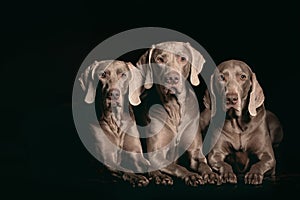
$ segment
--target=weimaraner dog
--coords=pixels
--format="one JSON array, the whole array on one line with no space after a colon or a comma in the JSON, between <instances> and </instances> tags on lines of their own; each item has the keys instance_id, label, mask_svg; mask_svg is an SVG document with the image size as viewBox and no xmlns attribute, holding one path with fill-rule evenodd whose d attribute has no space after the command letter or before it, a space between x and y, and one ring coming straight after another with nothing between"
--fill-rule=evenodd
<instances>
[{"instance_id":1,"label":"weimaraner dog","mask_svg":"<svg viewBox=\"0 0 300 200\"><path fill-rule=\"evenodd\" d=\"M275 175L275 169L276 161L274 155L273 147L278 146L283 137L283 131L278 118L264 107L264 95L263 90L257 80L256 76L247 64L238 60L230 60L220 63L211 78L210 89L210 96L207 90L204 99L204 103L206 109L201 116L202 118L201 122L204 127L210 120L210 116L214 116L219 112L225 112L225 122L220 126L216 125L214 129L214 134L219 134L212 149L208 155L208 161L212 168L220 174L222 182L237 183L237 173L241 175L245 174L244 179L245 183L254 185L261 184L265 175ZM213 127L213 122L210 123Z\"/></svg>"},{"instance_id":2,"label":"weimaraner dog","mask_svg":"<svg viewBox=\"0 0 300 200\"><path fill-rule=\"evenodd\" d=\"M207 183L217 183L218 179L218 175L214 173L207 163L206 157L202 154L202 138L199 123L199 110L197 109L198 103L195 95L187 80L189 78L192 85L197 86L199 82L198 76L202 69L205 59L201 54L188 43L168 41L154 45L143 54L137 63L137 67L141 70L143 78L142 80L146 93L154 90L154 96L149 95L147 98L152 99L159 99L160 106L153 108L149 118L148 133L146 141L147 149L147 153L154 153L155 155L148 158L153 168L158 167L149 173L150 179L154 180L156 184L170 185L174 184L171 175L181 179L188 185L195 186ZM188 156L189 163L186 167L178 162L180 155L177 153L183 148ZM171 162L162 164L166 160ZM163 167L159 168L160 165L164 165ZM161 154L155 153L161 151ZM154 83L155 87L151 88Z\"/></svg>"},{"instance_id":3,"label":"weimaraner dog","mask_svg":"<svg viewBox=\"0 0 300 200\"><path fill-rule=\"evenodd\" d=\"M103 61L96 61L83 72L79 80L82 88L85 92L85 102L90 104L95 102L100 104L99 106L101 111L99 123L94 124L90 124L90 129L95 139L95 143L97 155L103 163L113 175L123 179L124 181L128 181L133 186L146 186L149 182L147 178L139 173L133 173L141 171L139 172L147 171L149 163L143 156L141 143L139 138L139 134L136 126L134 116L129 101L135 104L137 103L129 98L132 85L134 81L133 77L138 75L140 73L135 73L135 67L130 63L126 63L122 61L114 60L105 60ZM95 101L95 97L99 97L99 101Z\"/></svg>"}]
</instances>

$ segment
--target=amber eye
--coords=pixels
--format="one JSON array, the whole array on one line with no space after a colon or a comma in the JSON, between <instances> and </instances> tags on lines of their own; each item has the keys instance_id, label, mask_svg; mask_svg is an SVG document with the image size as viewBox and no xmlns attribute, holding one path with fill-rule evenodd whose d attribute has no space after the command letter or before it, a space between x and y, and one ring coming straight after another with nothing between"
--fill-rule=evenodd
<instances>
[{"instance_id":1,"label":"amber eye","mask_svg":"<svg viewBox=\"0 0 300 200\"><path fill-rule=\"evenodd\" d=\"M247 76L245 74L241 74L240 77L241 80L246 80Z\"/></svg>"},{"instance_id":2,"label":"amber eye","mask_svg":"<svg viewBox=\"0 0 300 200\"><path fill-rule=\"evenodd\" d=\"M219 80L221 81L225 81L225 76L222 74L219 75Z\"/></svg>"},{"instance_id":3,"label":"amber eye","mask_svg":"<svg viewBox=\"0 0 300 200\"><path fill-rule=\"evenodd\" d=\"M159 56L156 58L156 62L159 63L164 63L164 61L163 57Z\"/></svg>"}]
</instances>

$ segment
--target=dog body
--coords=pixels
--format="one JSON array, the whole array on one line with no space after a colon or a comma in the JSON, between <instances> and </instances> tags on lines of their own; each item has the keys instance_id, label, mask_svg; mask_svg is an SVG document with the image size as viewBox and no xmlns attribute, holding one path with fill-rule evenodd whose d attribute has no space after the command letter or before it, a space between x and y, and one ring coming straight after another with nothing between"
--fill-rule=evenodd
<instances>
[{"instance_id":1,"label":"dog body","mask_svg":"<svg viewBox=\"0 0 300 200\"><path fill-rule=\"evenodd\" d=\"M277 117L272 113L266 110L263 103L265 98L262 89L257 80L255 75L247 64L241 61L235 60L229 60L220 64L212 76L210 88L212 90L209 98L207 92L204 98L204 105L211 111L212 117L218 112L226 112L226 118L224 124L220 126L216 125L214 130L216 135L220 136L214 141L214 145L208 156L208 160L213 169L220 173L223 182L236 183L237 177L233 170L232 165L236 168L239 173L246 173L244 179L245 183L250 184L261 184L264 176L268 171L271 175L275 175L275 167L276 163L273 148L273 146L278 145L282 139L283 134L281 126ZM217 100L221 100L221 104L216 104ZM202 122L207 122L208 120L202 118ZM208 114L204 117L208 118Z\"/></svg>"},{"instance_id":2,"label":"dog body","mask_svg":"<svg viewBox=\"0 0 300 200\"><path fill-rule=\"evenodd\" d=\"M150 173L151 178L153 178L157 184L174 184L170 175L183 179L187 185L195 186L207 182L213 183L216 179L216 175L207 164L206 159L202 152L202 141L199 123L198 103L195 95L187 81L189 74L192 85L199 85L198 75L202 69L203 65L205 61L201 54L193 48L188 43L176 42L166 42L155 45L142 56L136 66L142 70L144 79L143 83L146 89L150 89L154 82L156 89L156 93L161 106L157 106L151 110L147 136L147 153L153 152L155 155L148 158L153 169L162 164L163 161L171 161L163 167ZM185 149L189 157L191 171L177 163L180 149Z\"/></svg>"},{"instance_id":3,"label":"dog body","mask_svg":"<svg viewBox=\"0 0 300 200\"><path fill-rule=\"evenodd\" d=\"M139 172L146 171L149 163L143 156L141 143L139 139L139 134L136 126L134 117L129 102L129 89L133 80L134 67L131 63L127 63L120 61L95 61L92 65L87 68L80 78L81 85L84 91L86 91L85 101L92 104L95 100L99 107L100 111L99 123L90 123L90 129L95 139L96 152L100 159L107 167L112 174L122 178L123 180L128 181L134 186L146 186L149 182L146 177L133 172ZM98 88L96 94L97 83L99 82Z\"/></svg>"}]
</instances>

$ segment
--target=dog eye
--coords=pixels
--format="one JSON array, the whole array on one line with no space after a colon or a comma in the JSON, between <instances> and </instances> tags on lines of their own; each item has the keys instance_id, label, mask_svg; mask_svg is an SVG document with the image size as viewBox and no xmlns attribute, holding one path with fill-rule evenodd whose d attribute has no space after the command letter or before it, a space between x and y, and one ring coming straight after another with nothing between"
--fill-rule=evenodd
<instances>
[{"instance_id":1,"label":"dog eye","mask_svg":"<svg viewBox=\"0 0 300 200\"><path fill-rule=\"evenodd\" d=\"M123 78L126 78L127 76L127 74L125 72L121 74L122 79Z\"/></svg>"},{"instance_id":2,"label":"dog eye","mask_svg":"<svg viewBox=\"0 0 300 200\"><path fill-rule=\"evenodd\" d=\"M164 63L164 61L163 57L159 56L157 57L156 58L156 62L159 63Z\"/></svg>"},{"instance_id":3,"label":"dog eye","mask_svg":"<svg viewBox=\"0 0 300 200\"><path fill-rule=\"evenodd\" d=\"M221 81L225 81L225 76L222 74L219 75L219 80Z\"/></svg>"},{"instance_id":4,"label":"dog eye","mask_svg":"<svg viewBox=\"0 0 300 200\"><path fill-rule=\"evenodd\" d=\"M244 74L241 74L240 77L241 80L244 80L248 77Z\"/></svg>"},{"instance_id":5,"label":"dog eye","mask_svg":"<svg viewBox=\"0 0 300 200\"><path fill-rule=\"evenodd\" d=\"M106 78L107 74L108 73L104 72L100 74L101 79L102 78Z\"/></svg>"},{"instance_id":6,"label":"dog eye","mask_svg":"<svg viewBox=\"0 0 300 200\"><path fill-rule=\"evenodd\" d=\"M181 57L180 60L183 62L187 60L185 57Z\"/></svg>"}]
</instances>

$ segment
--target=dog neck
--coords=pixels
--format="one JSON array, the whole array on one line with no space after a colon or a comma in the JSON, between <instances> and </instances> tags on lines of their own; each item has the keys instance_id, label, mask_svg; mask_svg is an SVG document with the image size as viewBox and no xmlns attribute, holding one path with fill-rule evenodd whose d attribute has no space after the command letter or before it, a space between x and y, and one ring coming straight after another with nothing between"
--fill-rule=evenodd
<instances>
[{"instance_id":1,"label":"dog neck","mask_svg":"<svg viewBox=\"0 0 300 200\"><path fill-rule=\"evenodd\" d=\"M101 116L100 121L105 122L110 128L114 133L118 133L121 131L121 127L123 126L124 121L129 121L129 119L132 119L133 114L132 109L130 105L128 100L126 101L124 101L122 105L116 107L110 108L104 108ZM127 109L123 106L127 105L128 106Z\"/></svg>"},{"instance_id":2,"label":"dog neck","mask_svg":"<svg viewBox=\"0 0 300 200\"><path fill-rule=\"evenodd\" d=\"M177 126L180 124L181 118L184 114L185 110L185 104L187 96L187 89L183 89L181 93L175 95L171 94L164 94L161 89L160 86L157 86L158 93L159 93L162 104L167 112L169 117L172 119L173 119L174 125Z\"/></svg>"},{"instance_id":3,"label":"dog neck","mask_svg":"<svg viewBox=\"0 0 300 200\"><path fill-rule=\"evenodd\" d=\"M257 115L255 116L251 116L248 111L248 109L243 109L242 114L241 116L226 116L226 117L223 129L225 131L236 133L243 133L251 132L259 126L263 121L265 114L265 110L264 106L262 106L257 109Z\"/></svg>"}]
</instances>

